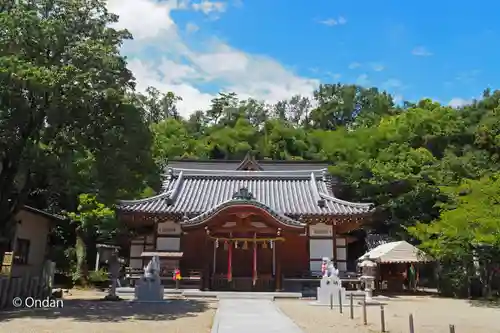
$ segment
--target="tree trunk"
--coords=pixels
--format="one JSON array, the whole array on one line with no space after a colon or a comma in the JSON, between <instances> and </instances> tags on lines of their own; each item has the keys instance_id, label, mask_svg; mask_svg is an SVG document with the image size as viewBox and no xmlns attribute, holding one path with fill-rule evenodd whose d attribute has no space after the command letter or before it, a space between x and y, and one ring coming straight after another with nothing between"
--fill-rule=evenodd
<instances>
[{"instance_id":1,"label":"tree trunk","mask_svg":"<svg viewBox=\"0 0 500 333\"><path fill-rule=\"evenodd\" d=\"M88 272L87 261L87 255L85 239L85 232L79 227L76 232L76 242L75 246L76 256L76 270L75 275L76 279L75 283L84 286L88 286L89 284Z\"/></svg>"},{"instance_id":2,"label":"tree trunk","mask_svg":"<svg viewBox=\"0 0 500 333\"><path fill-rule=\"evenodd\" d=\"M14 219L11 218L8 220L0 222L0 263L2 262L4 253L13 250L11 247L14 236L15 238L15 233L17 225Z\"/></svg>"}]
</instances>

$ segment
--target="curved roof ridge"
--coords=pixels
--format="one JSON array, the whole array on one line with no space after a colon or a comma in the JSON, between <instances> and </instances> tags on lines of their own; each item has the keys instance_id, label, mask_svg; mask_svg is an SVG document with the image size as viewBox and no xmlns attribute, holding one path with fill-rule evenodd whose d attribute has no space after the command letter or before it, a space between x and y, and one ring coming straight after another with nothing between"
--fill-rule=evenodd
<instances>
[{"instance_id":1,"label":"curved roof ridge","mask_svg":"<svg viewBox=\"0 0 500 333\"><path fill-rule=\"evenodd\" d=\"M183 181L183 174L182 170L179 174L173 187L172 190L167 192L168 195L167 198L173 201L174 200L175 200L179 192L181 184Z\"/></svg>"},{"instance_id":2,"label":"curved roof ridge","mask_svg":"<svg viewBox=\"0 0 500 333\"><path fill-rule=\"evenodd\" d=\"M252 205L259 208L266 210L270 215L274 217L281 222L290 226L295 227L305 227L306 224L295 220L281 213L276 211L270 207L256 200L229 199L221 203L215 205L210 209L195 217L190 219L186 219L182 222L189 225L203 223L203 221L215 215L224 209L233 205Z\"/></svg>"},{"instance_id":3,"label":"curved roof ridge","mask_svg":"<svg viewBox=\"0 0 500 333\"><path fill-rule=\"evenodd\" d=\"M371 203L366 203L352 202L340 199L329 195L322 192L319 192L320 196L325 199L328 200L333 201L337 203L349 206L360 207L371 207L375 204Z\"/></svg>"},{"instance_id":4,"label":"curved roof ridge","mask_svg":"<svg viewBox=\"0 0 500 333\"><path fill-rule=\"evenodd\" d=\"M313 172L311 172L309 181L311 190L314 198L317 202L320 207L320 201L322 200L322 196L321 198L320 194L316 181L315 176Z\"/></svg>"}]
</instances>

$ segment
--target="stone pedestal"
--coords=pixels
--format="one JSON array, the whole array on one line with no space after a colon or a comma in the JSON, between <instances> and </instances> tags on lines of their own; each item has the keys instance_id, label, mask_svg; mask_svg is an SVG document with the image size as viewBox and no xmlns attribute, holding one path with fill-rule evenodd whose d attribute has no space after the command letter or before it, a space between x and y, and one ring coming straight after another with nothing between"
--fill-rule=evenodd
<instances>
[{"instance_id":1,"label":"stone pedestal","mask_svg":"<svg viewBox=\"0 0 500 333\"><path fill-rule=\"evenodd\" d=\"M135 290L135 301L162 301L164 298L164 288L159 278L149 278L143 277L136 283Z\"/></svg>"},{"instance_id":2,"label":"stone pedestal","mask_svg":"<svg viewBox=\"0 0 500 333\"><path fill-rule=\"evenodd\" d=\"M323 277L320 283L320 287L317 288L317 305L330 305L332 299L333 306L339 306L342 302L342 306L346 306L348 303L346 295L346 290L341 285L341 280L336 276L329 277Z\"/></svg>"}]
</instances>

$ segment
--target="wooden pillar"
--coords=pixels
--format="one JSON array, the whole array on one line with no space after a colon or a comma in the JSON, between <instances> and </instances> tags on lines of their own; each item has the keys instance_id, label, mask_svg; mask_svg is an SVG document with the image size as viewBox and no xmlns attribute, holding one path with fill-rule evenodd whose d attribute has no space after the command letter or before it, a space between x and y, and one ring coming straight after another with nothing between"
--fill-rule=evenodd
<instances>
[{"instance_id":1,"label":"wooden pillar","mask_svg":"<svg viewBox=\"0 0 500 333\"><path fill-rule=\"evenodd\" d=\"M216 269L217 253L217 242L218 241L214 240L213 245L213 255L212 272L212 276L216 273Z\"/></svg>"},{"instance_id":2,"label":"wooden pillar","mask_svg":"<svg viewBox=\"0 0 500 333\"><path fill-rule=\"evenodd\" d=\"M282 285L281 260L281 246L280 241L275 241L274 243L276 258L276 270L275 279L276 291L280 291L282 289Z\"/></svg>"},{"instance_id":3,"label":"wooden pillar","mask_svg":"<svg viewBox=\"0 0 500 333\"><path fill-rule=\"evenodd\" d=\"M274 243L272 246L272 274L275 278L276 274L276 248Z\"/></svg>"},{"instance_id":4,"label":"wooden pillar","mask_svg":"<svg viewBox=\"0 0 500 333\"><path fill-rule=\"evenodd\" d=\"M203 279L202 284L202 289L205 290L209 290L210 288L210 266L211 256L213 252L211 250L211 244L210 239L207 234L206 236L205 234L205 239L203 258L203 262L204 262L203 266L202 279Z\"/></svg>"},{"instance_id":5,"label":"wooden pillar","mask_svg":"<svg viewBox=\"0 0 500 333\"><path fill-rule=\"evenodd\" d=\"M337 222L333 221L332 226L332 234L333 240L332 238L333 244L333 255L332 257L335 268L339 269L338 268L337 255L337 236L336 223Z\"/></svg>"}]
</instances>

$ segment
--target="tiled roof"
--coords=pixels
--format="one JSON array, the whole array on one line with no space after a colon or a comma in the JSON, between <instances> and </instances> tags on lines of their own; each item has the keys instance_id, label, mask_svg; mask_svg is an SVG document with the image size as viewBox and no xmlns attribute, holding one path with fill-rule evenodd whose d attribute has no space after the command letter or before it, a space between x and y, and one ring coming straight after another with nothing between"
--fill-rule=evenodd
<instances>
[{"instance_id":1,"label":"tiled roof","mask_svg":"<svg viewBox=\"0 0 500 333\"><path fill-rule=\"evenodd\" d=\"M231 199L213 207L205 212L190 219L186 217L183 222L183 225L188 226L193 226L201 224L208 219L216 215L221 211L231 206L250 205L265 210L277 220L283 224L293 228L303 228L307 225L303 223L290 218L282 214L276 212L269 207L255 200L255 198L251 192L247 188L243 187L238 192L234 193Z\"/></svg>"},{"instance_id":2,"label":"tiled roof","mask_svg":"<svg viewBox=\"0 0 500 333\"><path fill-rule=\"evenodd\" d=\"M306 170L264 171L212 170L188 169L178 169L170 168L164 181L162 193L150 198L138 200L120 202L118 206L119 211L167 214L177 214L193 217L207 212L224 203L232 200L232 195L244 187L253 194L255 201L267 207L277 214L289 216L312 215L342 215L361 214L370 211L371 204L349 202L333 197L326 169Z\"/></svg>"}]
</instances>

